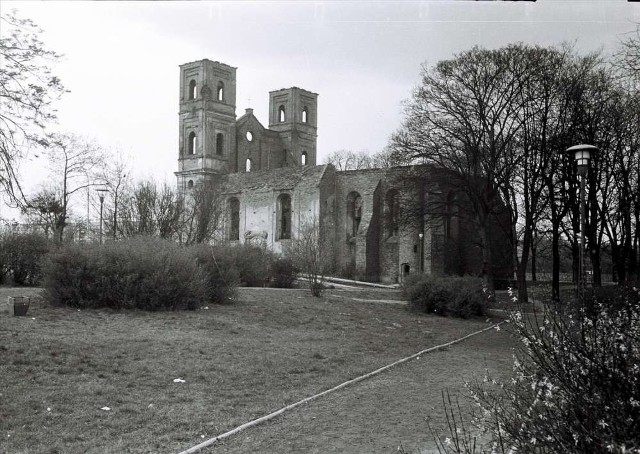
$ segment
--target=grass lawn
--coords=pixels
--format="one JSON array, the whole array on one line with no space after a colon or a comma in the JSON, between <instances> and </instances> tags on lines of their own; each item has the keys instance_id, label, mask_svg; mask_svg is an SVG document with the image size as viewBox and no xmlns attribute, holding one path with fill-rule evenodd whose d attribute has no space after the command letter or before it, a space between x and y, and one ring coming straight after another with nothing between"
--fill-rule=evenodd
<instances>
[{"instance_id":1,"label":"grass lawn","mask_svg":"<svg viewBox=\"0 0 640 454\"><path fill-rule=\"evenodd\" d=\"M0 314L0 453L121 453L125 452L176 453L260 416L426 348L457 338L487 326L486 319L462 320L409 313L403 304L380 302L399 299L398 292L383 290L367 291L330 290L320 299L311 298L306 290L239 289L237 303L190 312L117 312L105 310L78 310L49 307L37 297L25 318ZM424 446L428 437L424 417L442 420L440 393L445 388L459 391L462 381L489 369L509 373L512 341L507 334L491 331L444 351L434 353L299 408L274 421L235 436L205 452L341 452L396 452L399 441L411 450ZM38 290L0 288L0 301L6 301L7 295L38 294Z\"/></svg>"}]
</instances>

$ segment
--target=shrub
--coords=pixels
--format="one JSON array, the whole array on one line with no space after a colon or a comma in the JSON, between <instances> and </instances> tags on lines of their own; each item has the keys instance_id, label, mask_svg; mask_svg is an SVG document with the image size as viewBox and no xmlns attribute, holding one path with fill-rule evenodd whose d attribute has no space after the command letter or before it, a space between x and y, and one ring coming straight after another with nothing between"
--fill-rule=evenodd
<instances>
[{"instance_id":1,"label":"shrub","mask_svg":"<svg viewBox=\"0 0 640 454\"><path fill-rule=\"evenodd\" d=\"M313 282L313 281L309 283L309 285L311 294L315 297L321 297L326 287L325 286L323 282Z\"/></svg>"},{"instance_id":2,"label":"shrub","mask_svg":"<svg viewBox=\"0 0 640 454\"><path fill-rule=\"evenodd\" d=\"M271 252L259 246L248 244L234 246L232 249L234 253L234 259L241 283L249 287L261 287L265 285L269 279L270 273L270 266L274 256Z\"/></svg>"},{"instance_id":3,"label":"shrub","mask_svg":"<svg viewBox=\"0 0 640 454\"><path fill-rule=\"evenodd\" d=\"M181 309L196 309L207 297L209 287L207 277L188 250L170 241L141 237L128 240L101 245L67 245L50 254L45 269L44 287L52 303L80 308L98 307L123 308L133 308L146 310Z\"/></svg>"},{"instance_id":4,"label":"shrub","mask_svg":"<svg viewBox=\"0 0 640 454\"><path fill-rule=\"evenodd\" d=\"M50 248L50 243L44 236L36 234L9 234L0 239L0 276L0 282L2 282L4 277L9 277L15 285L39 285L42 279L42 265L43 259Z\"/></svg>"},{"instance_id":5,"label":"shrub","mask_svg":"<svg viewBox=\"0 0 640 454\"><path fill-rule=\"evenodd\" d=\"M513 312L508 319L523 345L517 351L511 378L504 383L487 377L470 385L471 394L480 410L473 424L478 433L470 435L470 429L457 427L449 433L446 444L440 444L440 452L460 452L454 448L470 438L488 440L487 444L464 452L501 453L608 453L640 452L640 317L640 294L618 287L612 287L603 291L621 306L616 310L606 306L594 295L590 310L564 311L554 308L537 316ZM446 413L453 413L450 402Z\"/></svg>"},{"instance_id":6,"label":"shrub","mask_svg":"<svg viewBox=\"0 0 640 454\"><path fill-rule=\"evenodd\" d=\"M628 308L628 303L638 296L636 291L631 286L623 285L607 285L609 286L595 287L586 289L583 297L581 301L574 300L570 305L575 309L583 308L586 313L591 316L597 316L600 305L611 314L619 311Z\"/></svg>"},{"instance_id":7,"label":"shrub","mask_svg":"<svg viewBox=\"0 0 640 454\"><path fill-rule=\"evenodd\" d=\"M272 273L271 286L278 288L292 288L298 272L298 270L293 261L288 258L276 258L271 265L271 275Z\"/></svg>"},{"instance_id":8,"label":"shrub","mask_svg":"<svg viewBox=\"0 0 640 454\"><path fill-rule=\"evenodd\" d=\"M236 287L239 280L239 274L234 261L234 254L230 247L226 246L211 246L204 244L199 244L191 247L190 250L197 263L203 270L208 283L208 302L216 304L228 303L234 296Z\"/></svg>"},{"instance_id":9,"label":"shrub","mask_svg":"<svg viewBox=\"0 0 640 454\"><path fill-rule=\"evenodd\" d=\"M487 299L484 292L482 279L470 277L450 277L417 275L420 277L411 277L405 281L404 292L408 299L412 309L425 312L464 318L486 314Z\"/></svg>"}]
</instances>

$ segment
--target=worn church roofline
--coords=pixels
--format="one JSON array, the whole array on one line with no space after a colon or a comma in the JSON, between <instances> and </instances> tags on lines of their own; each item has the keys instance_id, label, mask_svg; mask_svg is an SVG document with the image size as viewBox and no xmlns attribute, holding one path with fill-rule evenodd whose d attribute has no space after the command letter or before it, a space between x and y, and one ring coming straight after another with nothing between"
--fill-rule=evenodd
<instances>
[{"instance_id":1,"label":"worn church roofline","mask_svg":"<svg viewBox=\"0 0 640 454\"><path fill-rule=\"evenodd\" d=\"M410 171L420 171L424 170L431 171L440 170L452 172L452 170L444 168L440 168L432 164L413 164L411 165L404 165L388 167L383 167L360 169L340 170L342 171L336 170L336 174L339 176L346 175L350 175L370 173L394 173Z\"/></svg>"},{"instance_id":2,"label":"worn church roofline","mask_svg":"<svg viewBox=\"0 0 640 454\"><path fill-rule=\"evenodd\" d=\"M250 112L243 115L236 120L236 127L240 127L250 120L250 117L254 119L262 129L262 133L266 136L276 137L277 138L281 138L281 132L273 130L268 128L263 125L253 112Z\"/></svg>"},{"instance_id":3,"label":"worn church roofline","mask_svg":"<svg viewBox=\"0 0 640 454\"><path fill-rule=\"evenodd\" d=\"M295 188L301 186L319 186L326 171L327 164L314 166L285 167L274 169L260 170L230 174L226 176L222 189L223 194L254 190L266 190L270 191L288 187Z\"/></svg>"},{"instance_id":4,"label":"worn church roofline","mask_svg":"<svg viewBox=\"0 0 640 454\"><path fill-rule=\"evenodd\" d=\"M180 68L194 64L204 62L214 63L218 65L232 69L237 70L237 67L232 66L218 61L213 61L209 59L205 58L203 59L197 60L186 63L180 64L179 66Z\"/></svg>"},{"instance_id":5,"label":"worn church roofline","mask_svg":"<svg viewBox=\"0 0 640 454\"><path fill-rule=\"evenodd\" d=\"M236 126L240 126L251 119L251 118L255 119L255 120L262 129L264 131L268 130L268 129L264 127L257 117L252 113L254 112L248 112L250 113L246 113L240 117L236 120Z\"/></svg>"},{"instance_id":6,"label":"worn church roofline","mask_svg":"<svg viewBox=\"0 0 640 454\"><path fill-rule=\"evenodd\" d=\"M275 90L269 91L270 94L275 93L287 91L295 89L300 90L313 95L319 96L318 93L313 92L309 90L300 87L294 86L293 87L277 89Z\"/></svg>"}]
</instances>

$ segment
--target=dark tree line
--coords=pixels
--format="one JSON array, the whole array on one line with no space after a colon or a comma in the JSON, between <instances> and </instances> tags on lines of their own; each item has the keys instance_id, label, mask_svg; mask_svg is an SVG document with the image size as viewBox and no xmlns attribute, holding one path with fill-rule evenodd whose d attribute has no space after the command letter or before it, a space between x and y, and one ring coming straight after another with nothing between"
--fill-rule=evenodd
<instances>
[{"instance_id":1,"label":"dark tree line","mask_svg":"<svg viewBox=\"0 0 640 454\"><path fill-rule=\"evenodd\" d=\"M588 209L586 227L586 250L593 268L595 285L601 283L601 252L605 246L611 251L616 278L621 281L639 280L640 204L640 96L638 90L638 35L626 40L613 65L598 54L580 55L567 46L546 48L515 43L493 51L476 47L430 68L423 66L421 82L406 106L406 121L390 142L396 161L431 164L455 171L460 177L460 199L464 199L482 243L485 276L491 281L492 248L491 221L497 209L507 209L512 228L510 238L520 298L527 299L526 277L531 265L535 263L536 245L541 237L550 238L553 260L553 297L559 297L560 254L563 243L570 245L574 262L578 260L579 205L578 192L579 182L573 157L563 152L570 146L581 143L593 144L601 150L592 161L588 175Z\"/></svg>"}]
</instances>

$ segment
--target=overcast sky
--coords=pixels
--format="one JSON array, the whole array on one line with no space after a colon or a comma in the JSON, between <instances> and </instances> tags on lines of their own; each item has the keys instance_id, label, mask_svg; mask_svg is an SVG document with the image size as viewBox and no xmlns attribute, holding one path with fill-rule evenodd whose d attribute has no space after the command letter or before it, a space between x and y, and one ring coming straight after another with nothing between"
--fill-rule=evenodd
<instances>
[{"instance_id":1,"label":"overcast sky","mask_svg":"<svg viewBox=\"0 0 640 454\"><path fill-rule=\"evenodd\" d=\"M402 105L418 82L421 63L434 64L474 45L495 48L515 41L548 45L574 41L579 51L600 50L610 54L620 39L640 22L640 5L621 0L590 1L540 0L536 2L434 1L335 1L115 2L1 2L2 13L15 8L20 16L30 18L45 30L42 38L48 47L66 56L53 68L70 92L58 103L60 129L89 136L108 149L118 147L131 156L135 174L174 184L178 153L178 64L207 58L237 67L237 117L249 106L266 127L269 90L297 86L318 93L318 163L322 162L330 152L341 149L379 151L387 144L389 136L402 122ZM40 177L33 163L23 165L20 172L32 186Z\"/></svg>"}]
</instances>

